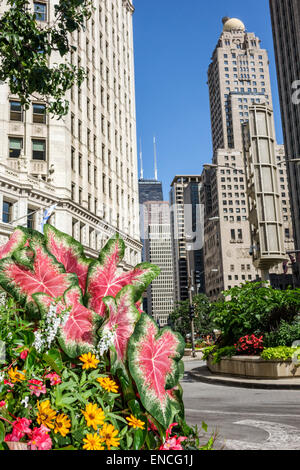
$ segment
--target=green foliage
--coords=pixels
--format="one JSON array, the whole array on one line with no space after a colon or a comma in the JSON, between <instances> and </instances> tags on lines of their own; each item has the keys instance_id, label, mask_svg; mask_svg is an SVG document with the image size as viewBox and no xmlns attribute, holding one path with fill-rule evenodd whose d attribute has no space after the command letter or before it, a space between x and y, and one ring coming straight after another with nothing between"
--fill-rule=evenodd
<instances>
[{"instance_id":1,"label":"green foliage","mask_svg":"<svg viewBox=\"0 0 300 470\"><path fill-rule=\"evenodd\" d=\"M278 329L269 333L265 334L264 339L264 343L265 347L289 346L292 346L293 342L300 340L300 320L298 317L297 320L290 324L283 320L281 321Z\"/></svg>"},{"instance_id":2,"label":"green foliage","mask_svg":"<svg viewBox=\"0 0 300 470\"><path fill-rule=\"evenodd\" d=\"M300 356L300 349L284 346L278 346L280 347L270 348L265 348L263 352L261 354L261 358L265 360L278 360L287 361L292 359L297 353L299 358Z\"/></svg>"},{"instance_id":3,"label":"green foliage","mask_svg":"<svg viewBox=\"0 0 300 470\"><path fill-rule=\"evenodd\" d=\"M281 321L292 322L300 310L300 289L282 291L273 289L260 283L246 283L239 287L235 287L228 291L224 292L225 299L212 304L211 316L215 323L217 328L221 330L222 334L221 342L223 346L235 344L240 337L250 334L261 335L278 329Z\"/></svg>"},{"instance_id":4,"label":"green foliage","mask_svg":"<svg viewBox=\"0 0 300 470\"><path fill-rule=\"evenodd\" d=\"M212 318L210 314L211 305L209 299L203 294L199 294L194 297L193 302L195 309L195 313L194 324L195 332L201 335L208 335L213 333L214 327L214 323ZM173 329L178 332L184 337L191 332L191 323L189 313L189 300L185 300L178 303L174 311L171 313L170 318L172 325Z\"/></svg>"},{"instance_id":5,"label":"green foliage","mask_svg":"<svg viewBox=\"0 0 300 470\"><path fill-rule=\"evenodd\" d=\"M38 94L48 105L48 111L60 117L68 113L69 102L64 98L67 91L76 83L80 86L86 76L83 67L77 67L66 60L71 51L77 48L70 43L70 33L84 28L86 21L90 18L92 9L92 0L60 0L55 7L55 19L53 25L43 21L38 21L28 0L7 0L9 8L0 19L0 57L1 61L0 80L8 82L12 93L19 96L22 104L27 110L34 94ZM54 53L58 53L62 63L50 63Z\"/></svg>"},{"instance_id":6,"label":"green foliage","mask_svg":"<svg viewBox=\"0 0 300 470\"><path fill-rule=\"evenodd\" d=\"M211 346L213 347L209 347L204 350L203 360L207 360L210 355L211 355L213 364L216 364L220 362L222 358L227 357L231 357L235 355L236 355L236 348L233 346L228 346L221 348L215 347L217 346Z\"/></svg>"}]
</instances>

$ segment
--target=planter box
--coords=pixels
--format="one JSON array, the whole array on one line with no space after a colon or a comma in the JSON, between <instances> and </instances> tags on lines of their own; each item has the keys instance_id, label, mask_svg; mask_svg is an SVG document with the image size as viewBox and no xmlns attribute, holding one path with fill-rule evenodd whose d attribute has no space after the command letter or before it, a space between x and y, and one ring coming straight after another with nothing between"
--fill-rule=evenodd
<instances>
[{"instance_id":1,"label":"planter box","mask_svg":"<svg viewBox=\"0 0 300 470\"><path fill-rule=\"evenodd\" d=\"M291 361L267 361L258 356L235 356L231 358L224 358L217 364L212 364L212 358L208 358L207 363L208 368L211 372L216 374L227 375L251 378L266 379L280 379L285 378L289 379L295 377L300 378L300 367L298 367Z\"/></svg>"},{"instance_id":2,"label":"planter box","mask_svg":"<svg viewBox=\"0 0 300 470\"><path fill-rule=\"evenodd\" d=\"M190 348L186 348L184 351L184 357L191 356L192 354L192 349ZM195 350L197 357L201 358L203 354L202 349L197 349Z\"/></svg>"}]
</instances>

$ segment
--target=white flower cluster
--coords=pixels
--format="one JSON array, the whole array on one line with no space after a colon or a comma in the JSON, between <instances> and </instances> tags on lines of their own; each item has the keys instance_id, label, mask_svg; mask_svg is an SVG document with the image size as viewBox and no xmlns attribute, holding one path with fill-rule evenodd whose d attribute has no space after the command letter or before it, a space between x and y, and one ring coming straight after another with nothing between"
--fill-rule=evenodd
<instances>
[{"instance_id":1,"label":"white flower cluster","mask_svg":"<svg viewBox=\"0 0 300 470\"><path fill-rule=\"evenodd\" d=\"M116 330L116 325L113 330L105 330L102 335L97 347L98 351L99 351L100 357L103 356L104 353L109 350L109 349L114 343L115 334Z\"/></svg>"},{"instance_id":2,"label":"white flower cluster","mask_svg":"<svg viewBox=\"0 0 300 470\"><path fill-rule=\"evenodd\" d=\"M0 384L4 381L5 373L4 372L0 372Z\"/></svg>"},{"instance_id":3,"label":"white flower cluster","mask_svg":"<svg viewBox=\"0 0 300 470\"><path fill-rule=\"evenodd\" d=\"M35 332L35 339L33 345L39 353L43 352L46 348L49 350L57 335L59 328L64 326L68 320L69 316L69 312L62 312L62 314L58 315L57 310L57 305L51 304L48 312L41 328Z\"/></svg>"},{"instance_id":4,"label":"white flower cluster","mask_svg":"<svg viewBox=\"0 0 300 470\"><path fill-rule=\"evenodd\" d=\"M7 298L7 297L6 293L1 293L0 296L0 306L6 306Z\"/></svg>"}]
</instances>

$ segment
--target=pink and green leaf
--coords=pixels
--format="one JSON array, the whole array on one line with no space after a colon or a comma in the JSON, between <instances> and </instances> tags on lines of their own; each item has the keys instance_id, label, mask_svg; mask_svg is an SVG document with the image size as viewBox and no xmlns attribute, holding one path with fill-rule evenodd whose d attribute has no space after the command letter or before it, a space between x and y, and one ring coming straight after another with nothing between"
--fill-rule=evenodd
<instances>
[{"instance_id":1,"label":"pink and green leaf","mask_svg":"<svg viewBox=\"0 0 300 470\"><path fill-rule=\"evenodd\" d=\"M115 369L118 363L122 365L126 362L127 356L127 350L128 342L134 331L135 326L140 317L140 315L134 303L135 294L133 286L126 286L117 294L115 298L109 297L104 298L103 301L107 308L108 314L108 318L101 329L102 334L108 331L114 331L114 346L116 353L116 358L112 361Z\"/></svg>"},{"instance_id":2,"label":"pink and green leaf","mask_svg":"<svg viewBox=\"0 0 300 470\"><path fill-rule=\"evenodd\" d=\"M183 356L185 344L183 339L180 334L174 332L167 327L159 331L155 321L143 312L140 319L135 328L134 333L130 339L128 346L128 354L129 368L132 376L137 386L143 405L150 414L155 417L160 424L166 428L171 424L174 413L179 410L173 395L170 390L177 386L181 372L180 358Z\"/></svg>"},{"instance_id":3,"label":"pink and green leaf","mask_svg":"<svg viewBox=\"0 0 300 470\"><path fill-rule=\"evenodd\" d=\"M110 240L100 253L99 260L92 263L89 269L88 276L85 300L87 306L103 317L105 316L105 305L102 298L109 296L114 298L121 289L127 285L132 285L135 289L135 301L138 301L144 291L154 278L158 276L160 269L156 266L147 263L143 263L137 266L132 271L124 272L118 268L118 263L121 261L124 254L124 242L119 238L115 238Z\"/></svg>"},{"instance_id":4,"label":"pink and green leaf","mask_svg":"<svg viewBox=\"0 0 300 470\"><path fill-rule=\"evenodd\" d=\"M63 268L47 250L43 244L36 240L31 240L28 249L32 250L34 254L31 267L22 265L20 259L18 264L13 258L5 258L0 261L0 284L2 288L15 298L17 302L31 313L36 314L37 308L32 295L39 292L47 294L53 299L62 296L66 290L72 286L77 284L77 279L74 275L65 273Z\"/></svg>"},{"instance_id":5,"label":"pink and green leaf","mask_svg":"<svg viewBox=\"0 0 300 470\"><path fill-rule=\"evenodd\" d=\"M85 257L83 247L80 243L70 236L61 232L47 223L44 228L47 249L57 260L57 261L63 265L67 273L73 273L77 275L80 287L83 293L85 292L88 269L92 261Z\"/></svg>"},{"instance_id":6,"label":"pink and green leaf","mask_svg":"<svg viewBox=\"0 0 300 470\"><path fill-rule=\"evenodd\" d=\"M9 239L6 244L2 245L0 248L0 259L7 258L5 257L9 257L17 250L23 248L26 242L27 238L26 234L20 228L16 228L14 232L11 235Z\"/></svg>"},{"instance_id":7,"label":"pink and green leaf","mask_svg":"<svg viewBox=\"0 0 300 470\"><path fill-rule=\"evenodd\" d=\"M76 285L65 292L63 298L57 305L57 313L62 314L68 310L68 319L64 326L59 329L58 342L66 354L71 358L75 358L84 353L91 351L96 346L96 331L99 326L99 316L84 306L82 302L82 296L81 289ZM46 315L49 309L53 299L47 295L43 294L36 294L33 296L40 309L42 316Z\"/></svg>"}]
</instances>

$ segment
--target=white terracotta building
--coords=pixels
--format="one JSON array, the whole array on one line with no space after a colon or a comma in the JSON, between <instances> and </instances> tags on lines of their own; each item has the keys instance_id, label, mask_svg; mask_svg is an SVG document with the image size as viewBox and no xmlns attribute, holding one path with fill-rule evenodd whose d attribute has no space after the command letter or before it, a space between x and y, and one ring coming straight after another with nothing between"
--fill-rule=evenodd
<instances>
[{"instance_id":1,"label":"white terracotta building","mask_svg":"<svg viewBox=\"0 0 300 470\"><path fill-rule=\"evenodd\" d=\"M78 49L68 57L72 63L87 68L87 78L79 90L76 85L66 98L70 101L70 112L61 120L53 119L43 113L43 103L36 98L28 111L22 110L17 96L12 96L6 83L0 86L0 243L4 243L15 225L19 224L39 229L44 210L56 203L56 209L50 221L57 228L72 235L83 244L89 255L96 256L105 241L117 231L121 233L126 243L125 268L140 262L140 250L137 162L133 40L132 17L135 8L129 0L99 0L85 31L73 34L72 42ZM41 22L52 22L54 18L54 5L57 1L30 2L38 14ZM0 7L0 15L6 9L4 1ZM53 57L52 62L58 61L58 57Z\"/></svg>"}]
</instances>

